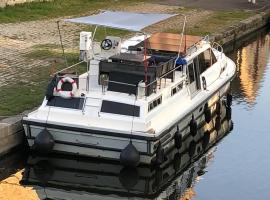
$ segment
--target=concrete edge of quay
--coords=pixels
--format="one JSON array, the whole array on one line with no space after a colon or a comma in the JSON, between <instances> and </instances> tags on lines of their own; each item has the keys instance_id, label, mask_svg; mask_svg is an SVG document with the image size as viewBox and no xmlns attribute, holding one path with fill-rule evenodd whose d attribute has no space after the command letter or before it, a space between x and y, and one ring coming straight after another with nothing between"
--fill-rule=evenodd
<instances>
[{"instance_id":1,"label":"concrete edge of quay","mask_svg":"<svg viewBox=\"0 0 270 200\"><path fill-rule=\"evenodd\" d=\"M222 31L215 33L210 36L211 41L215 41L221 44L222 45L227 45L235 42L264 27L270 23L270 9L268 9L244 20L243 20L236 24L229 26Z\"/></svg>"},{"instance_id":2,"label":"concrete edge of quay","mask_svg":"<svg viewBox=\"0 0 270 200\"><path fill-rule=\"evenodd\" d=\"M270 23L270 9L255 15L236 24L229 27L218 33L215 33L209 38L213 41L217 41L223 45L227 45L233 43L242 38L266 26ZM2 119L0 119L0 156L8 153L17 146L22 145L25 140L25 137L23 131L23 127L21 121L23 116L31 111L26 111L22 114Z\"/></svg>"}]
</instances>

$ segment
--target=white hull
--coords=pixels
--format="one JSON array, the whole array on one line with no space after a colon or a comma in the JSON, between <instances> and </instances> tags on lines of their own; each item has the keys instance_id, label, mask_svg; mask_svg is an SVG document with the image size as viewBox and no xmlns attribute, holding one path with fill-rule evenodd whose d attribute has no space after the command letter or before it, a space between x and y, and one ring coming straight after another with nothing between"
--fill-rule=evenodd
<instances>
[{"instance_id":1,"label":"white hull","mask_svg":"<svg viewBox=\"0 0 270 200\"><path fill-rule=\"evenodd\" d=\"M23 183L37 186L41 184L42 187L46 182L46 191L37 189L36 190L41 199L46 194L46 198L85 199L126 199L130 194L138 199L167 199L174 192L181 197L187 189L191 187L198 178L199 172L209 165L213 156L214 149L209 149L227 134L230 130L232 126L231 120L225 120L222 123L218 134L214 129L210 134L210 140L207 146L202 150L203 140L196 141L195 151L194 155L190 155L190 151L188 147L188 141L183 145L187 147L178 157L174 156L179 152L176 150L169 152L167 161L159 168L152 168L148 166L139 166L138 168L128 171L117 163L109 162L102 162L95 159L91 160L79 159L75 159L68 156L55 156L43 157L29 156L24 175L22 179ZM206 151L207 153L201 157Z\"/></svg>"},{"instance_id":2,"label":"white hull","mask_svg":"<svg viewBox=\"0 0 270 200\"><path fill-rule=\"evenodd\" d=\"M180 120L177 124L169 125L167 131L155 138L151 137L146 137L134 134L130 135L123 135L109 132L97 133L93 130L86 130L80 131L80 129L73 130L75 127L58 127L54 125L50 128L50 124L37 125L40 123L25 123L24 126L29 146L33 146L35 137L47 126L47 128L55 139L55 143L53 151L61 153L72 154L97 158L101 158L115 160L119 160L121 151L128 145L131 139L133 144L140 153L140 162L146 164L151 164L151 162L156 156L156 149L158 142L160 142L165 151L168 152L175 148L174 135L178 125L186 145L189 145L191 141L199 141L204 135L205 130L210 130L214 128L215 124L215 114L216 104L219 99L219 95L224 98L230 86L229 82L215 95L212 96L209 100L213 117L210 123L206 124L203 111L204 101L194 112L197 116L196 120L198 125L198 133L194 138L190 134L190 129L188 125L192 115L187 115L184 119ZM226 107L222 104L221 120L224 120L226 116ZM189 147L183 145L180 152Z\"/></svg>"}]
</instances>

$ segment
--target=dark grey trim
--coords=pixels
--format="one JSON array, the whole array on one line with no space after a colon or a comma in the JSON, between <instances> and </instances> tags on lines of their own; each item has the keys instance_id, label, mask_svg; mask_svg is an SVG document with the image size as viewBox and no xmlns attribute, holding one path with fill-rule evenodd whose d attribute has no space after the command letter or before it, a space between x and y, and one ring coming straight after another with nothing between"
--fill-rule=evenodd
<instances>
[{"instance_id":1,"label":"dark grey trim","mask_svg":"<svg viewBox=\"0 0 270 200\"><path fill-rule=\"evenodd\" d=\"M31 130L30 125L27 125L27 137L30 136L28 137L32 137L31 132Z\"/></svg>"},{"instance_id":2,"label":"dark grey trim","mask_svg":"<svg viewBox=\"0 0 270 200\"><path fill-rule=\"evenodd\" d=\"M96 134L110 136L126 138L131 139L147 140L148 141L157 140L157 138L153 137L149 137L137 135L132 134L128 135L127 134L111 132L107 132L103 131L90 129L82 128L67 126L52 124L40 122L36 122L27 120L22 120L23 125L24 124L36 126L51 128L63 130L73 131L85 133Z\"/></svg>"},{"instance_id":3,"label":"dark grey trim","mask_svg":"<svg viewBox=\"0 0 270 200\"><path fill-rule=\"evenodd\" d=\"M68 142L55 140L55 143L60 144L74 146L88 148L97 149L101 150L112 151L122 153L120 152L123 150L114 148L106 147L102 147L94 145L83 144L79 143ZM152 156L149 154L144 152L140 152L139 151L140 155L145 155L150 156L148 155ZM27 137L27 139L31 139L33 140L36 138L32 137Z\"/></svg>"}]
</instances>

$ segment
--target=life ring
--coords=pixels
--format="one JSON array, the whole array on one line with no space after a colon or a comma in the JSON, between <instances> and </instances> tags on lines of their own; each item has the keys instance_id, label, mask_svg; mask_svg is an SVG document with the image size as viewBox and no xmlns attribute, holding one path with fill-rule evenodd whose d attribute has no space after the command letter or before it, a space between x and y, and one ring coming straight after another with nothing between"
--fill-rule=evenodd
<instances>
[{"instance_id":1,"label":"life ring","mask_svg":"<svg viewBox=\"0 0 270 200\"><path fill-rule=\"evenodd\" d=\"M60 96L67 99L70 98L74 97L77 91L77 84L75 80L70 77L65 77L63 78L59 81L55 90L56 95ZM72 84L72 90L70 91L66 91L62 90L62 86L64 82L68 82Z\"/></svg>"}]
</instances>

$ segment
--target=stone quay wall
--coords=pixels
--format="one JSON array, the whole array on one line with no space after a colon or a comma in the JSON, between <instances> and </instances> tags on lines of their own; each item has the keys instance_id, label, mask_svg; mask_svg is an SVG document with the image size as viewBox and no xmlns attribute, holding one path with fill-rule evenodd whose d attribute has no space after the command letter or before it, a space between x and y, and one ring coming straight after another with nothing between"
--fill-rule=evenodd
<instances>
[{"instance_id":1,"label":"stone quay wall","mask_svg":"<svg viewBox=\"0 0 270 200\"><path fill-rule=\"evenodd\" d=\"M240 39L244 37L270 24L270 9L255 15L247 19L243 20L238 23L234 25L230 26L224 30L214 34L211 36L211 40L219 42L222 45L226 45L226 46L236 42L238 40L242 40Z\"/></svg>"}]
</instances>

